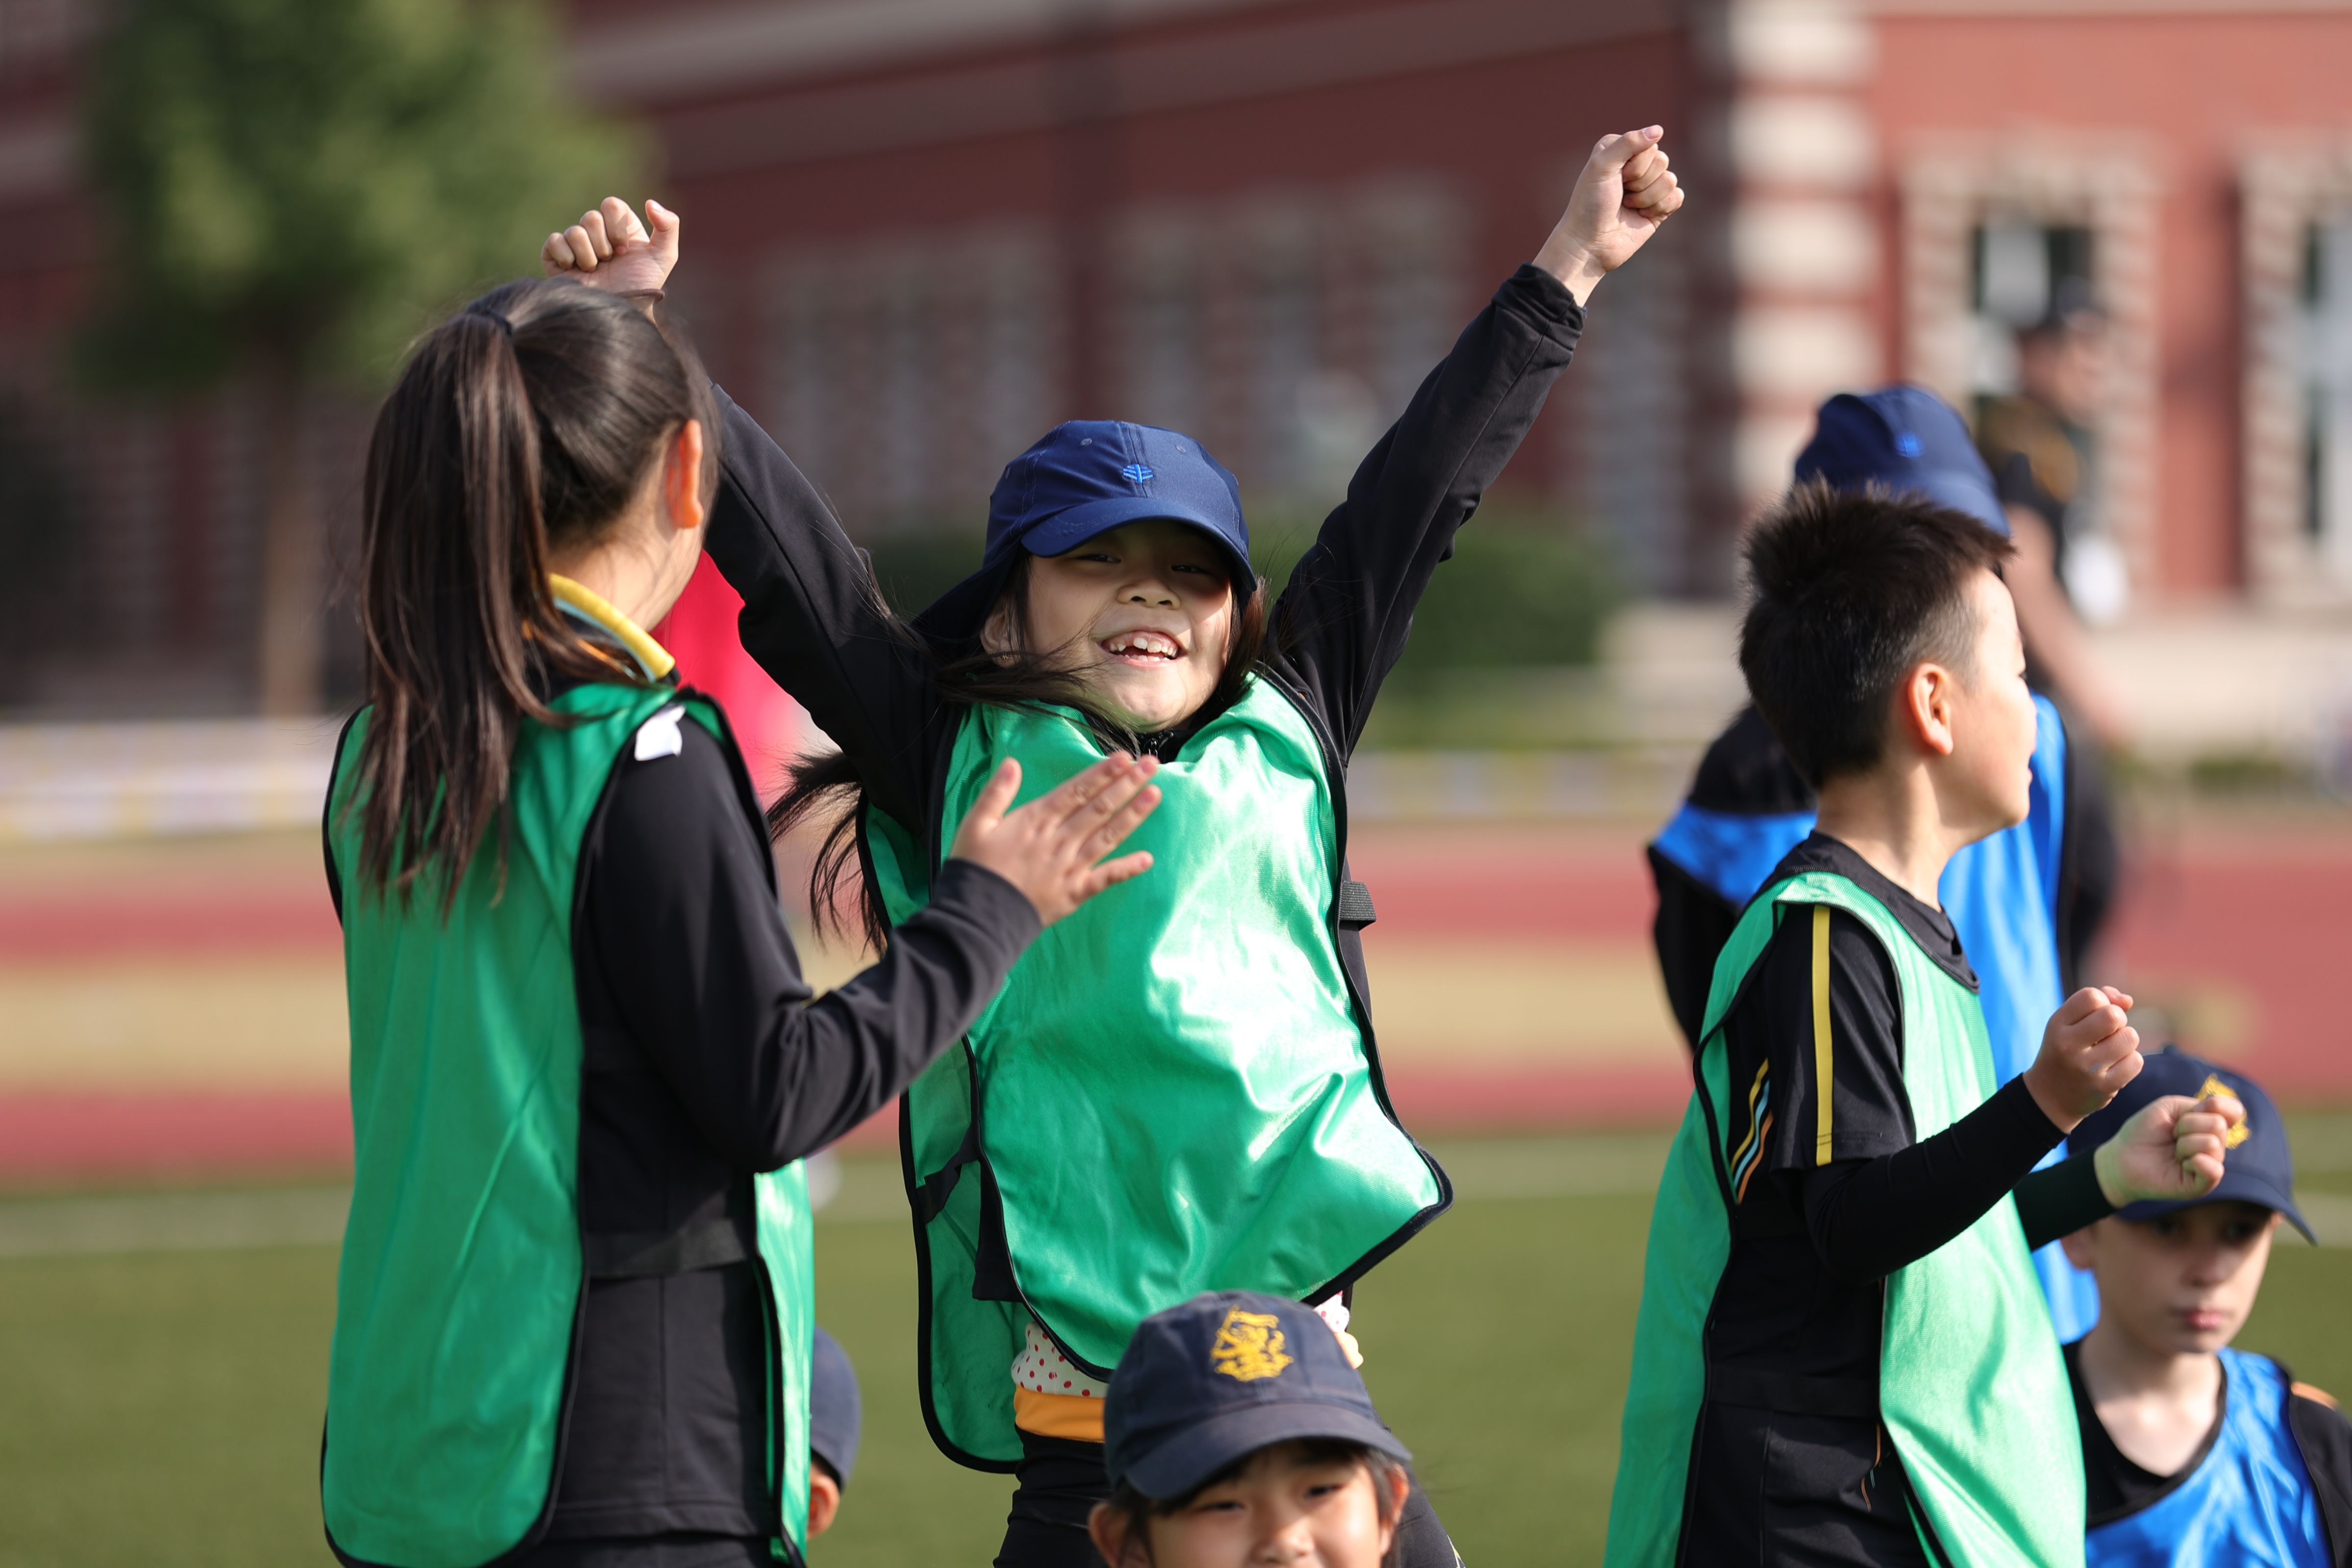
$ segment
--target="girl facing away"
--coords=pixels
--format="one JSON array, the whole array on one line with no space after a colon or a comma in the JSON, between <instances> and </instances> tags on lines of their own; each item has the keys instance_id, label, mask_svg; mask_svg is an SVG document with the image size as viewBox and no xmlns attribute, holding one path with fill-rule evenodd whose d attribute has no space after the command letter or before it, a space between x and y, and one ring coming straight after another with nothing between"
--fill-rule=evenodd
<instances>
[{"instance_id":1,"label":"girl facing away","mask_svg":"<svg viewBox=\"0 0 2352 1568\"><path fill-rule=\"evenodd\" d=\"M1417 599L1570 361L1590 291L1682 204L1653 126L1598 143L1550 239L1494 296L1369 456L1277 600L1253 569L1235 479L1188 435L1111 420L1062 425L1009 465L993 494L981 568L910 623L894 616L822 495L723 393L726 454L709 549L744 600L743 643L841 748L804 764L771 817L785 826L829 802L846 806L812 879L822 908L856 864L856 899L870 935L934 899L949 827L1003 760L1017 759L1033 791L1121 752L1159 759L1166 800L1135 841L1154 855L1154 877L1113 890L1032 947L989 1007L902 1102L901 1145L920 1276L919 1387L933 1439L958 1461L1019 1476L999 1564L1093 1564L1087 1517L1108 1493L1101 1399L1110 1371L1143 1318L1207 1289L1250 1289L1313 1304L1344 1334L1350 1285L1450 1204L1445 1175L1399 1125L1379 1075L1359 937L1372 903L1346 869L1345 773L1381 683L1402 654ZM619 292L658 289L678 255L678 217L649 203L650 228L615 199L547 242L546 265ZM1401 1561L1452 1565L1451 1544L1416 1488L1399 1526Z\"/></svg>"},{"instance_id":2,"label":"girl facing away","mask_svg":"<svg viewBox=\"0 0 2352 1568\"><path fill-rule=\"evenodd\" d=\"M1041 928L1149 863L1139 854L1098 863L1153 805L1152 760L1113 756L1009 816L1018 764L984 785L954 838L929 900L867 973L814 1000L783 922L759 804L717 704L675 682L668 655L646 633L681 593L698 558L715 474L715 408L692 352L627 302L562 280L505 286L423 336L376 418L365 474L362 601L368 700L341 738L324 826L328 877L345 936L356 1178L340 1268L320 1481L329 1541L343 1563L420 1568L483 1563L626 1567L795 1563L809 1532L810 1225L800 1160L886 1103L969 1028Z\"/></svg>"}]
</instances>

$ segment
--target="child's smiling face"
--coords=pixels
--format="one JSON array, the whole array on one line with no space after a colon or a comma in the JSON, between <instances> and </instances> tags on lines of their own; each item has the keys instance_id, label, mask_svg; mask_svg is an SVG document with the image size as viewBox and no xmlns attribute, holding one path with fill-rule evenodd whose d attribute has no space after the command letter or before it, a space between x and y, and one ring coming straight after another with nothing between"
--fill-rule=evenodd
<instances>
[{"instance_id":1,"label":"child's smiling face","mask_svg":"<svg viewBox=\"0 0 2352 1568\"><path fill-rule=\"evenodd\" d=\"M1245 1568L1254 1564L1284 1564L1297 1568L1377 1568L1388 1554L1409 1483L1401 1468L1387 1472L1391 1495L1383 1500L1372 1470L1360 1458L1334 1461L1308 1457L1296 1444L1280 1444L1261 1451L1238 1476L1209 1486L1175 1511L1149 1520L1147 1539L1139 1539L1104 1510L1097 1510L1094 1532L1098 1550L1117 1568Z\"/></svg>"},{"instance_id":2,"label":"child's smiling face","mask_svg":"<svg viewBox=\"0 0 2352 1568\"><path fill-rule=\"evenodd\" d=\"M1170 520L1148 520L1115 527L1057 556L1032 558L1024 609L1033 649L1056 658L1110 715L1142 734L1176 727L1206 703L1224 672L1234 633L1235 598L1228 560L1219 542L1201 529ZM983 632L983 644L993 653L1012 650L1013 618L1001 605Z\"/></svg>"}]
</instances>

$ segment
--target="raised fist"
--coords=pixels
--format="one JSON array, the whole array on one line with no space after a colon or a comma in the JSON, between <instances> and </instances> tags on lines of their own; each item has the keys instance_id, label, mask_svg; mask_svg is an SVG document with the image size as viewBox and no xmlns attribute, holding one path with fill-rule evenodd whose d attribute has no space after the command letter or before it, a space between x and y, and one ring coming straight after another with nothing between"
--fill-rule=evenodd
<instances>
[{"instance_id":1,"label":"raised fist","mask_svg":"<svg viewBox=\"0 0 2352 1568\"><path fill-rule=\"evenodd\" d=\"M546 275L571 274L591 287L623 295L653 295L660 292L679 258L680 217L650 198L646 205L646 222L620 198L609 197L564 231L551 234L541 250Z\"/></svg>"},{"instance_id":2,"label":"raised fist","mask_svg":"<svg viewBox=\"0 0 2352 1568\"><path fill-rule=\"evenodd\" d=\"M1684 195L1661 143L1664 128L1654 126L1601 138L1580 173L1566 209L1535 262L1561 279L1580 304L1600 279L1629 259L1683 204Z\"/></svg>"}]
</instances>

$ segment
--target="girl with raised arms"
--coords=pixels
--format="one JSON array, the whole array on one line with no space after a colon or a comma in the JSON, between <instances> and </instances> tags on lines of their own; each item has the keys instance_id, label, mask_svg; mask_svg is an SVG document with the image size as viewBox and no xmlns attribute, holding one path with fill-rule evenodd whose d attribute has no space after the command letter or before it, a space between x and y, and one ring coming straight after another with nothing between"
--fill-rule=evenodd
<instances>
[{"instance_id":1,"label":"girl with raised arms","mask_svg":"<svg viewBox=\"0 0 2352 1568\"><path fill-rule=\"evenodd\" d=\"M936 899L949 827L1004 759L1018 759L1033 791L1123 752L1159 759L1166 803L1139 834L1159 868L1056 927L1026 953L1000 996L905 1099L900 1132L920 1271L919 1388L933 1438L957 1460L1020 1476L1000 1564L1092 1564L1087 1516L1109 1489L1101 1450L1105 1381L1142 1318L1208 1289L1252 1289L1315 1304L1344 1333L1348 1288L1450 1203L1446 1177L1398 1124L1378 1072L1358 934L1373 911L1346 868L1345 770L1381 681L1402 654L1417 599L1570 361L1592 287L1635 252L1683 200L1655 126L1601 140L1538 257L1507 280L1371 452L1276 601L1253 569L1235 479L1188 435L1110 420L1062 425L1010 463L993 494L981 568L909 624L893 616L823 496L723 394L727 453L709 549L744 600L743 643L842 749L804 763L773 816L787 825L827 802L848 806L813 879L822 906L855 861L868 933ZM546 265L620 292L658 289L678 255L678 216L649 203L646 225L616 199L547 241ZM1402 1562L1452 1565L1452 1547L1417 1489L1399 1527Z\"/></svg>"}]
</instances>

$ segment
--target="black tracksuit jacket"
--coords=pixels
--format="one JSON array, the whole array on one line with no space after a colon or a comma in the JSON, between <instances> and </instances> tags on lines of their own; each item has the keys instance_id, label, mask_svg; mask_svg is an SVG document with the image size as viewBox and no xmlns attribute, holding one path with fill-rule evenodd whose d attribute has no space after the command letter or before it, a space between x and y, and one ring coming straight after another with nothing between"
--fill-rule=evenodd
<instances>
[{"instance_id":1,"label":"black tracksuit jacket","mask_svg":"<svg viewBox=\"0 0 2352 1568\"><path fill-rule=\"evenodd\" d=\"M736 747L688 721L677 755L618 759L582 843L572 942L583 1054L577 1175L581 1223L593 1276L599 1252L635 1253L719 1223L733 1226L743 1255L756 1255L751 1177L820 1150L890 1101L977 1017L1041 928L1034 906L1007 880L966 861L949 862L929 908L898 929L879 963L821 998L803 979L778 896L761 810ZM690 1540L772 1537L780 1523L766 1466L766 1303L751 1261L632 1277L591 1277L580 1317L550 1507L535 1537L504 1561L516 1566L602 1562L596 1542L639 1542L633 1563L692 1549ZM326 869L339 915L343 896L330 847Z\"/></svg>"},{"instance_id":2,"label":"black tracksuit jacket","mask_svg":"<svg viewBox=\"0 0 2352 1568\"><path fill-rule=\"evenodd\" d=\"M1414 609L1458 531L1524 438L1580 338L1585 313L1555 277L1528 265L1510 277L1417 389L1405 411L1367 457L1272 609L1261 672L1294 700L1317 730L1334 791L1343 865L1347 823L1341 782L1380 686L1403 652ZM939 657L969 650L994 595L977 579L952 592L908 631L881 604L867 559L853 545L824 499L765 433L731 401L723 401L722 479L706 549L743 599L742 644L856 764L867 801L926 840L932 864L940 850L948 768L962 709L944 699L938 683ZM1360 928L1370 921L1370 899L1343 871L1332 921L1370 1049ZM1209 715L1148 743L1165 758Z\"/></svg>"}]
</instances>

